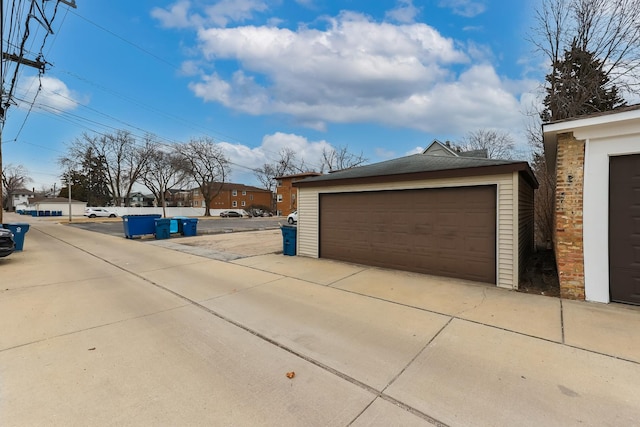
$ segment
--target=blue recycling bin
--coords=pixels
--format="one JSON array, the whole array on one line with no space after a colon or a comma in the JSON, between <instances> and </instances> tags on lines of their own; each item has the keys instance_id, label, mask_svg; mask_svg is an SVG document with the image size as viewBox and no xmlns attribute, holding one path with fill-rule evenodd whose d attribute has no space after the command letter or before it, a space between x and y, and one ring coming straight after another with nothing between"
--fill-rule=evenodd
<instances>
[{"instance_id":1,"label":"blue recycling bin","mask_svg":"<svg viewBox=\"0 0 640 427\"><path fill-rule=\"evenodd\" d=\"M182 220L187 219L189 218L185 216L175 216L171 218L173 219L171 220L175 220L176 226L176 231L172 231L174 230L174 223L172 222L171 234L172 233L178 233L183 234L183 224Z\"/></svg>"},{"instance_id":2,"label":"blue recycling bin","mask_svg":"<svg viewBox=\"0 0 640 427\"><path fill-rule=\"evenodd\" d=\"M15 251L22 251L24 246L25 235L29 230L29 224L25 223L6 223L1 225L2 227L9 230L13 233L14 237L15 247Z\"/></svg>"},{"instance_id":3,"label":"blue recycling bin","mask_svg":"<svg viewBox=\"0 0 640 427\"><path fill-rule=\"evenodd\" d=\"M196 236L197 234L197 227L198 219L196 218L186 218L180 220L182 224L182 229L183 227L182 234L184 236Z\"/></svg>"},{"instance_id":4,"label":"blue recycling bin","mask_svg":"<svg viewBox=\"0 0 640 427\"><path fill-rule=\"evenodd\" d=\"M166 239L170 238L170 233L171 219L164 218L155 219L155 239Z\"/></svg>"},{"instance_id":5,"label":"blue recycling bin","mask_svg":"<svg viewBox=\"0 0 640 427\"><path fill-rule=\"evenodd\" d=\"M297 226L292 226L282 225L281 228L283 239L283 255L294 256L296 255L297 235Z\"/></svg>"},{"instance_id":6,"label":"blue recycling bin","mask_svg":"<svg viewBox=\"0 0 640 427\"><path fill-rule=\"evenodd\" d=\"M159 214L146 214L144 215L125 215L122 217L125 237L129 239L138 236L149 234L156 234L156 227L155 220L163 216Z\"/></svg>"}]
</instances>

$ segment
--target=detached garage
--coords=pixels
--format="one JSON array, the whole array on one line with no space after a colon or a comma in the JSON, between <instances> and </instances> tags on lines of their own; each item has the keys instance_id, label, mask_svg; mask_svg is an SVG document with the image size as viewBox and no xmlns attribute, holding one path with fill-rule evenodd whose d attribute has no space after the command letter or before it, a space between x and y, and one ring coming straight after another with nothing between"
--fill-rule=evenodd
<instances>
[{"instance_id":1,"label":"detached garage","mask_svg":"<svg viewBox=\"0 0 640 427\"><path fill-rule=\"evenodd\" d=\"M306 179L295 184L298 188L298 255L332 259L361 264L464 279L495 284L501 287L515 289L526 257L533 248L533 191L538 185L528 163L478 158L437 156L424 153Z\"/></svg>"}]
</instances>

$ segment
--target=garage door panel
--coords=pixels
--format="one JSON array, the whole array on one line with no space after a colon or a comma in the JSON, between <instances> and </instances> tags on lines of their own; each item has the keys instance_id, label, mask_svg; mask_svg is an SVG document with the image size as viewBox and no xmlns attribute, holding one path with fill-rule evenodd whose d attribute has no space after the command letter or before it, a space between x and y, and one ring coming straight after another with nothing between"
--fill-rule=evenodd
<instances>
[{"instance_id":1,"label":"garage door panel","mask_svg":"<svg viewBox=\"0 0 640 427\"><path fill-rule=\"evenodd\" d=\"M640 155L610 157L610 204L609 208L610 222L609 228L610 276L610 292L612 301L636 304L640 305L640 235L639 231L640 227Z\"/></svg>"},{"instance_id":2,"label":"garage door panel","mask_svg":"<svg viewBox=\"0 0 640 427\"><path fill-rule=\"evenodd\" d=\"M364 264L495 283L496 260L496 186L482 186L477 187L349 193L322 194L320 200L320 257L335 259Z\"/></svg>"}]
</instances>

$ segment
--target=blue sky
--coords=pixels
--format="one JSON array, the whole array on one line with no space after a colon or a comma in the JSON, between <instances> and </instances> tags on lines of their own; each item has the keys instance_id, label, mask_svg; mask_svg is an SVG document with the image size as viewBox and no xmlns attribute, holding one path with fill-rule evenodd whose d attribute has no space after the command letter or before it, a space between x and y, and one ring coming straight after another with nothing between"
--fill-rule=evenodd
<instances>
[{"instance_id":1,"label":"blue sky","mask_svg":"<svg viewBox=\"0 0 640 427\"><path fill-rule=\"evenodd\" d=\"M27 166L36 189L60 184L58 158L65 153L65 145L86 133L107 133L124 128L139 136L151 132L166 141L185 141L208 134L221 144L233 164L231 181L256 185L251 169L276 159L282 147L290 147L309 165L316 164L324 146L345 146L374 162L414 153L435 139L456 141L472 130L497 129L511 132L524 156L529 152L524 135L529 111L545 75L541 57L536 59L527 39L536 0L258 0L98 1L76 0L77 10L61 6L45 48L45 60L50 63L42 80L42 89L29 113L30 102L19 103L9 110L3 134L3 162ZM31 101L38 85L35 71L23 67L16 94L22 100Z\"/></svg>"}]
</instances>

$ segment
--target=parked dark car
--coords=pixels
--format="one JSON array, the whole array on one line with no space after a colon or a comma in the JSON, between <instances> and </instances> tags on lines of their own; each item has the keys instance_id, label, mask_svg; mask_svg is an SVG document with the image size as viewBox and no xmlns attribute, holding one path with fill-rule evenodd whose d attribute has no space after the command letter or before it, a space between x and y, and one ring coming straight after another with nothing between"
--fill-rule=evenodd
<instances>
[{"instance_id":1,"label":"parked dark car","mask_svg":"<svg viewBox=\"0 0 640 427\"><path fill-rule=\"evenodd\" d=\"M15 248L15 244L14 237L12 232L4 228L0 228L0 257L5 257L9 255L13 252Z\"/></svg>"},{"instance_id":2,"label":"parked dark car","mask_svg":"<svg viewBox=\"0 0 640 427\"><path fill-rule=\"evenodd\" d=\"M235 211L224 211L220 213L220 217L242 217L242 214L239 213Z\"/></svg>"}]
</instances>

